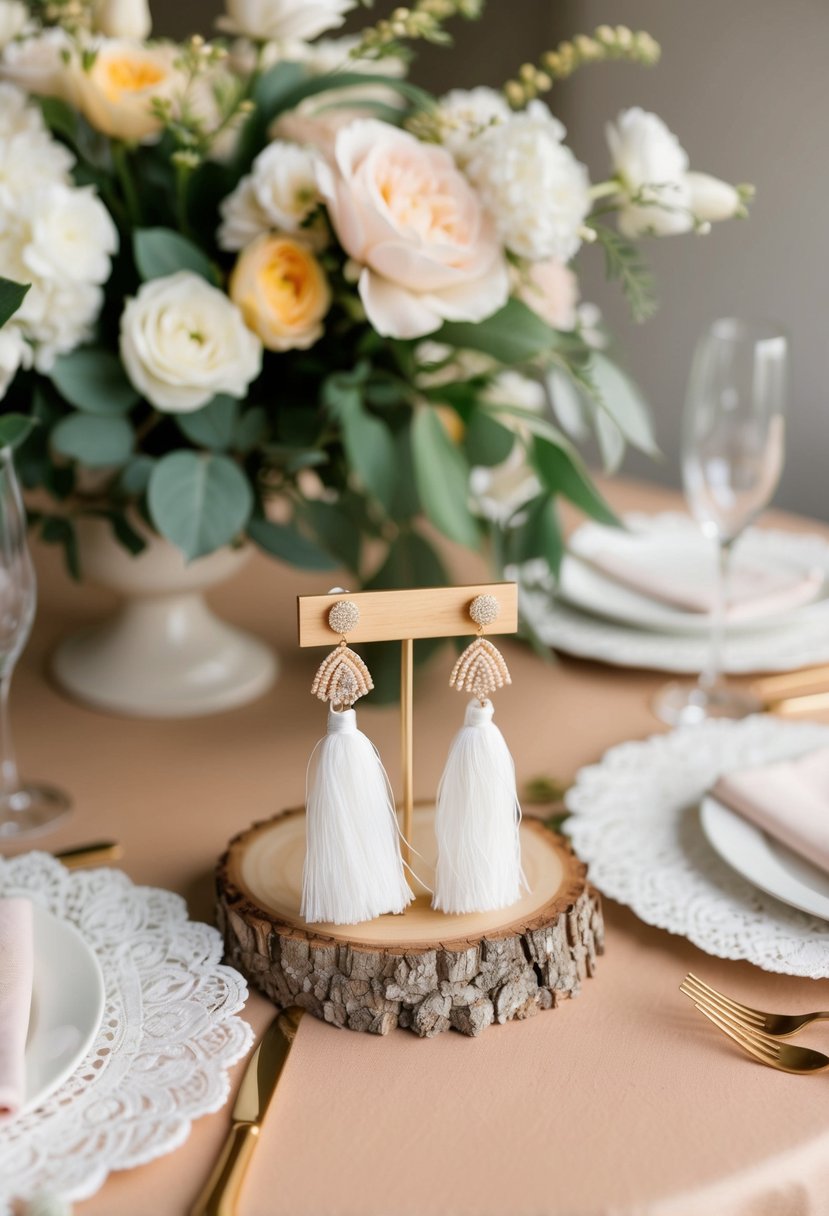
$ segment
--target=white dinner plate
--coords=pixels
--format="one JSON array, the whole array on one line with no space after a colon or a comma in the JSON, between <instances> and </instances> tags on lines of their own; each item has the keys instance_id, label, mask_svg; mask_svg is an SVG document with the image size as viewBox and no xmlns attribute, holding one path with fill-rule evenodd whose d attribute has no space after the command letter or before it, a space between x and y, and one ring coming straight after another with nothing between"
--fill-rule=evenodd
<instances>
[{"instance_id":1,"label":"white dinner plate","mask_svg":"<svg viewBox=\"0 0 829 1216\"><path fill-rule=\"evenodd\" d=\"M613 530L589 522L576 530L569 540L569 554L563 561L556 595L562 602L587 613L640 629L670 633L703 635L710 631L709 614L684 611L628 588L590 564L595 555L614 542ZM785 612L775 611L726 623L729 634L793 623L820 603L829 604L829 547L824 555L824 562L815 562L811 544L802 552L799 546L800 536L751 528L740 542L734 559L776 567L795 576L823 573L823 583L817 583L811 600ZM668 570L676 566L680 552L686 565L698 572L700 579L713 578L716 557L713 544L705 539L691 519L678 515L646 517L629 517L635 536L616 533L616 545L628 546L636 555Z\"/></svg>"},{"instance_id":2,"label":"white dinner plate","mask_svg":"<svg viewBox=\"0 0 829 1216\"><path fill-rule=\"evenodd\" d=\"M800 910L829 920L829 876L710 795L703 799L700 809L701 824L706 837L719 856L737 872L763 891Z\"/></svg>"},{"instance_id":3,"label":"white dinner plate","mask_svg":"<svg viewBox=\"0 0 829 1216\"><path fill-rule=\"evenodd\" d=\"M33 995L25 1057L26 1089L23 1109L37 1106L67 1078L81 1062L89 1049L101 1023L104 1009L105 992L102 972L94 953L74 926L58 918L39 904L33 902L34 960Z\"/></svg>"}]
</instances>

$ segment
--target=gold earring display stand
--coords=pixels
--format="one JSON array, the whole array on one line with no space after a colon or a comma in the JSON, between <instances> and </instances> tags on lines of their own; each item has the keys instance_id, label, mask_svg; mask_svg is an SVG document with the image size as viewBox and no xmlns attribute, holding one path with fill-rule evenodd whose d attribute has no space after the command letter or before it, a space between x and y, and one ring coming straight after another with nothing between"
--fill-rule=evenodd
<instances>
[{"instance_id":1,"label":"gold earring display stand","mask_svg":"<svg viewBox=\"0 0 829 1216\"><path fill-rule=\"evenodd\" d=\"M230 962L280 1007L299 1005L333 1025L382 1034L399 1025L427 1038L451 1027L473 1036L492 1023L527 1017L577 993L604 946L600 898L586 881L586 871L564 840L536 821L524 819L521 826L522 861L530 890L516 904L494 912L449 916L431 909L429 893L421 893L402 916L387 915L360 925L307 924L299 914L305 847L305 814L303 808L286 811L235 836L217 868L218 917ZM501 608L497 619L484 632L489 637L517 631L517 590L513 583L468 586L307 596L298 599L298 638L300 647L331 647L339 640L328 624L328 611L338 599L347 598L360 608L359 624L348 635L348 644L394 640L401 641L401 815L403 836L413 846L418 876L428 884L435 868L434 803L414 804L413 725L413 641L418 638L474 635L468 607L477 595L494 595Z\"/></svg>"}]
</instances>

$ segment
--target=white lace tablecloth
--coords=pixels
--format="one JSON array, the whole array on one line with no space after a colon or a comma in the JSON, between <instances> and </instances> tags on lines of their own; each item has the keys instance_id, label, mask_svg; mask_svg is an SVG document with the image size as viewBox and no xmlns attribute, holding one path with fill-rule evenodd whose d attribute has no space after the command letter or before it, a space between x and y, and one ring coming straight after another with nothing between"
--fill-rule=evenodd
<instances>
[{"instance_id":1,"label":"white lace tablecloth","mask_svg":"<svg viewBox=\"0 0 829 1216\"><path fill-rule=\"evenodd\" d=\"M829 978L829 922L789 907L753 886L722 861L704 838L697 811L701 797L724 771L790 757L829 743L829 727L813 723L795 723L760 715L738 722L714 721L612 748L597 765L582 769L565 800L571 815L564 827L580 857L588 864L590 879L602 893L630 907L645 922L683 936L709 954L729 959L745 959L769 971L814 978Z\"/></svg>"},{"instance_id":2,"label":"white lace tablecloth","mask_svg":"<svg viewBox=\"0 0 829 1216\"><path fill-rule=\"evenodd\" d=\"M209 925L189 920L184 899L170 892L134 885L125 874L111 869L71 872L44 852L0 861L0 894L22 893L78 928L98 959L105 981L106 1004L99 1032L82 1066L41 1105L0 1127L0 1215L7 1216L11 1199L47 1194L73 1201L93 1195L110 1172L145 1164L185 1142L193 1119L221 1108L228 1098L228 1068L251 1047L252 1030L238 1015L247 998L247 984L237 971L221 964L223 949L219 933Z\"/></svg>"}]
</instances>

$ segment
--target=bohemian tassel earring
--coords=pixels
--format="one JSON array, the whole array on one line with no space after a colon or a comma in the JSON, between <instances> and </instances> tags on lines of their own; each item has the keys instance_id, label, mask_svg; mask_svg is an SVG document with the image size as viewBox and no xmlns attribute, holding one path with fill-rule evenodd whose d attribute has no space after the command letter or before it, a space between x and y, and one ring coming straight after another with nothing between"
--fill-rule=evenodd
<instances>
[{"instance_id":1,"label":"bohemian tassel earring","mask_svg":"<svg viewBox=\"0 0 829 1216\"><path fill-rule=\"evenodd\" d=\"M401 913L414 897L405 878L399 843L398 826L388 778L373 743L357 729L354 703L374 687L365 663L347 644L346 636L359 622L359 609L352 601L340 600L333 605L327 617L332 630L342 638L338 646L323 660L310 691L329 706L327 733L315 748L309 763L306 803L306 848L301 913L308 923L357 924L385 913Z\"/></svg>"},{"instance_id":2,"label":"bohemian tassel earring","mask_svg":"<svg viewBox=\"0 0 829 1216\"><path fill-rule=\"evenodd\" d=\"M464 724L453 741L438 791L435 825L438 851L433 907L448 913L484 912L508 906L516 902L527 885L521 867L519 830L520 816L513 760L499 728L492 722L494 709L488 695L511 681L506 662L496 647L482 635L485 626L497 618L500 606L493 595L479 595L470 603L469 616L479 626L477 639L466 648L455 663L449 686L474 695L466 710Z\"/></svg>"}]
</instances>

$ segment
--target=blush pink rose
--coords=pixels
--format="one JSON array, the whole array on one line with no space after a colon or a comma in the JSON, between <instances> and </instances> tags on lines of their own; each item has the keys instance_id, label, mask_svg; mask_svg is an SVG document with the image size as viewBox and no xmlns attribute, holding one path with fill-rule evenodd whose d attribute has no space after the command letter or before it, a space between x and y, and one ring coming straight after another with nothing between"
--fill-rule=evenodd
<instances>
[{"instance_id":1,"label":"blush pink rose","mask_svg":"<svg viewBox=\"0 0 829 1216\"><path fill-rule=\"evenodd\" d=\"M576 309L579 297L577 276L567 266L555 259L530 263L526 269L526 273L517 291L518 297L553 328L568 331L574 329L576 324Z\"/></svg>"},{"instance_id":2,"label":"blush pink rose","mask_svg":"<svg viewBox=\"0 0 829 1216\"><path fill-rule=\"evenodd\" d=\"M484 212L476 194L445 149L418 141L414 136L379 120L360 120L337 133L332 164L320 168L320 187L340 243L353 260L360 264L359 292L369 320L380 335L410 339L435 332L445 320L479 322L505 305L510 289L508 267L492 224Z\"/></svg>"}]
</instances>

